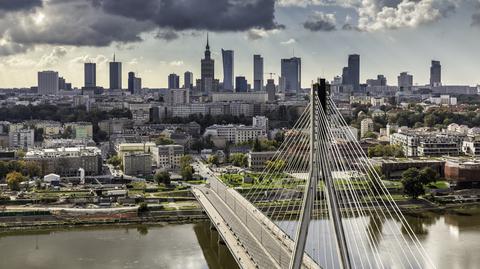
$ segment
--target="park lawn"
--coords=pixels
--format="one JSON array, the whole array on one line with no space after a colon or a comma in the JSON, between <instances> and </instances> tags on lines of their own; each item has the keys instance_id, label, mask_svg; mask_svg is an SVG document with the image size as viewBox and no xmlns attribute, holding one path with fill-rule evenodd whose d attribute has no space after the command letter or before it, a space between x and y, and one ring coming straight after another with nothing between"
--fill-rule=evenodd
<instances>
[{"instance_id":1,"label":"park lawn","mask_svg":"<svg viewBox=\"0 0 480 269\"><path fill-rule=\"evenodd\" d=\"M436 181L436 182L428 184L427 187L433 189L448 189L449 187L449 183L446 181Z\"/></svg>"}]
</instances>

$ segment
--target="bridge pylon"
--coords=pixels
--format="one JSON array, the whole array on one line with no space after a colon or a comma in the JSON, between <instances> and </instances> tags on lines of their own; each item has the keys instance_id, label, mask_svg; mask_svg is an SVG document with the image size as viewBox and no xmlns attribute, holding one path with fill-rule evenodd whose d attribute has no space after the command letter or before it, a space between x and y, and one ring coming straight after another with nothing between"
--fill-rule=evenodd
<instances>
[{"instance_id":1,"label":"bridge pylon","mask_svg":"<svg viewBox=\"0 0 480 269\"><path fill-rule=\"evenodd\" d=\"M327 100L329 93L325 79L320 79L318 83L313 84L310 93L311 110L310 111L310 151L309 174L306 181L300 215L295 237L295 245L290 262L289 269L300 269L302 264L306 244L315 201L315 197L318 190L318 182L324 181L324 188L323 192L328 205L329 214L328 215L335 233L336 245L341 268L350 269L351 265L349 253L339 205L338 201L337 192L335 192L332 174L328 164L329 158L328 154L332 141L327 140L327 128L324 123L320 120L320 114L328 115Z\"/></svg>"}]
</instances>

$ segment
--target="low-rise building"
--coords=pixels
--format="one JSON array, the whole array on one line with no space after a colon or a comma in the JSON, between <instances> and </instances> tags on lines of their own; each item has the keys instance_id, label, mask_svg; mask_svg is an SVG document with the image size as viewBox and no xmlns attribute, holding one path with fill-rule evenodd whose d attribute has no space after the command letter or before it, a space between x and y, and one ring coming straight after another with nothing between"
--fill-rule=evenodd
<instances>
[{"instance_id":1,"label":"low-rise building","mask_svg":"<svg viewBox=\"0 0 480 269\"><path fill-rule=\"evenodd\" d=\"M144 143L122 143L117 145L116 147L116 151L119 157L122 158L127 153L151 153L153 148L156 147L156 144L152 142L146 142Z\"/></svg>"},{"instance_id":2,"label":"low-rise building","mask_svg":"<svg viewBox=\"0 0 480 269\"><path fill-rule=\"evenodd\" d=\"M374 129L374 123L372 119L370 118L366 118L361 121L361 137L363 138L368 132L372 132Z\"/></svg>"},{"instance_id":3,"label":"low-rise building","mask_svg":"<svg viewBox=\"0 0 480 269\"><path fill-rule=\"evenodd\" d=\"M463 161L459 159L449 159L445 165L445 178L451 182L451 186L458 189L465 188L480 188L480 177L478 176L480 173L480 161L474 160Z\"/></svg>"},{"instance_id":4,"label":"low-rise building","mask_svg":"<svg viewBox=\"0 0 480 269\"><path fill-rule=\"evenodd\" d=\"M64 127L66 128L70 128L74 134L74 138L77 139L93 138L93 128L92 123L88 122L72 122L68 123L65 123Z\"/></svg>"},{"instance_id":5,"label":"low-rise building","mask_svg":"<svg viewBox=\"0 0 480 269\"><path fill-rule=\"evenodd\" d=\"M274 157L277 152L275 151L266 151L264 152L249 152L248 155L248 166L250 170L258 171L262 171L266 166L267 161L269 161Z\"/></svg>"},{"instance_id":6,"label":"low-rise building","mask_svg":"<svg viewBox=\"0 0 480 269\"><path fill-rule=\"evenodd\" d=\"M79 168L83 168L85 171L85 175L89 176L102 174L102 159L101 150L96 147L71 147L65 148L61 148L52 148L33 150L27 152L24 159L27 161L38 163L41 169L41 174L45 175L47 174L54 173L63 176L79 176Z\"/></svg>"},{"instance_id":7,"label":"low-rise building","mask_svg":"<svg viewBox=\"0 0 480 269\"><path fill-rule=\"evenodd\" d=\"M143 176L152 174L152 156L147 153L127 153L123 155L123 170L126 175L134 175L136 176L143 175Z\"/></svg>"},{"instance_id":8,"label":"low-rise building","mask_svg":"<svg viewBox=\"0 0 480 269\"><path fill-rule=\"evenodd\" d=\"M476 136L468 135L463 142L462 147L462 152L466 155L472 156L475 157L479 157L480 155L480 136Z\"/></svg>"},{"instance_id":9,"label":"low-rise building","mask_svg":"<svg viewBox=\"0 0 480 269\"><path fill-rule=\"evenodd\" d=\"M35 147L34 146L34 129L27 128L24 128L16 130L14 129L10 129L9 136L9 147L16 148L26 149Z\"/></svg>"},{"instance_id":10,"label":"low-rise building","mask_svg":"<svg viewBox=\"0 0 480 269\"><path fill-rule=\"evenodd\" d=\"M163 145L157 146L152 148L153 159L156 164L157 168L169 170L178 170L180 167L180 160L183 155L184 157L184 146L180 145Z\"/></svg>"},{"instance_id":11,"label":"low-rise building","mask_svg":"<svg viewBox=\"0 0 480 269\"><path fill-rule=\"evenodd\" d=\"M406 157L429 156L442 156L446 155L451 156L455 156L459 155L462 149L462 144L465 136L459 134L431 132L425 132L410 130L402 130L401 132L390 135L390 143L401 146Z\"/></svg>"},{"instance_id":12,"label":"low-rise building","mask_svg":"<svg viewBox=\"0 0 480 269\"><path fill-rule=\"evenodd\" d=\"M236 144L251 141L257 138L266 138L266 131L262 128L255 127L251 126L237 125L213 125L208 127L207 127L205 131L203 136L206 137L210 136L213 137L224 139L228 142L234 143Z\"/></svg>"}]
</instances>

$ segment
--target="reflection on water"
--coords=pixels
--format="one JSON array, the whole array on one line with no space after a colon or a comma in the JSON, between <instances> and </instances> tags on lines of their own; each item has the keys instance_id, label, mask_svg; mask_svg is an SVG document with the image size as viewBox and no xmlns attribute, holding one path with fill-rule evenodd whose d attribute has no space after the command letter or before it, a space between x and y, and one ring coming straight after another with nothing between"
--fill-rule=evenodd
<instances>
[{"instance_id":1,"label":"reflection on water","mask_svg":"<svg viewBox=\"0 0 480 269\"><path fill-rule=\"evenodd\" d=\"M478 211L472 211L465 214L452 213L446 214L426 213L406 214L405 218L437 268L446 269L456 268L460 269L471 268L480 268L480 256L478 252L480 248L480 215ZM347 236L352 258L355 264L368 264L368 259L357 253L365 253L364 248L371 258L374 248L378 249L384 267L389 268L428 268L427 263L421 256L412 257L409 253L408 248L415 249L415 243L409 239L403 240L399 234L407 235L407 227L402 226L397 219L390 219L379 216L371 216L364 218L358 217L344 220L344 225ZM336 249L332 249L335 243L329 221L325 219L317 219L311 222L310 228L311 236L307 242L306 250L312 258L319 261L326 268L339 268L336 259ZM279 225L289 234L294 234L296 227L296 223L291 221L278 221ZM367 231L372 243L370 247L367 242L362 247L362 241L366 242L365 233L359 233L358 230L347 228L350 226ZM417 258L422 265L418 267L409 264L409 260L413 262ZM395 244L395 240L401 240L405 249L398 249L398 244ZM409 259L401 258L402 251ZM315 241L310 238L319 238L320 242ZM374 263L366 267L376 267ZM392 232L395 228L396 233Z\"/></svg>"},{"instance_id":2,"label":"reflection on water","mask_svg":"<svg viewBox=\"0 0 480 269\"><path fill-rule=\"evenodd\" d=\"M57 230L7 233L0 234L0 268L19 268L26 269L35 268L64 269L88 268L97 269L137 268L141 269L152 268L204 269L237 268L236 264L225 245L217 244L216 232L209 229L209 223L200 223L196 224L157 226L147 226L143 225L124 227L100 227L84 229Z\"/></svg>"},{"instance_id":3,"label":"reflection on water","mask_svg":"<svg viewBox=\"0 0 480 269\"><path fill-rule=\"evenodd\" d=\"M88 268L97 269L137 268L141 269L150 268L206 269L237 268L235 263L226 246L218 243L218 232L210 230L209 222L196 224L155 226L104 227L26 232L0 233L0 268L20 268L24 269L37 268L61 269L66 268L73 269ZM440 269L473 269L480 268L480 212L472 213L465 214L436 214L432 213L408 214L405 217L435 264ZM383 256L387 257L393 255L389 246L395 238L386 228L393 223L397 225L400 232L406 233L406 228L398 225L399 221L380 217L347 219L346 222L358 222L362 224L361 228L369 231L374 247L378 248ZM326 268L334 268L338 265L332 257L337 251L329 247L320 247L320 243L329 246L328 242L333 242L332 232L326 220L321 219L313 221L310 235L326 242L308 242L307 251L314 257L320 257ZM295 222L282 222L283 227L293 232L296 226ZM352 231L347 231L349 236L358 241L362 240ZM387 266L390 268L403 268L408 266L400 263Z\"/></svg>"}]
</instances>

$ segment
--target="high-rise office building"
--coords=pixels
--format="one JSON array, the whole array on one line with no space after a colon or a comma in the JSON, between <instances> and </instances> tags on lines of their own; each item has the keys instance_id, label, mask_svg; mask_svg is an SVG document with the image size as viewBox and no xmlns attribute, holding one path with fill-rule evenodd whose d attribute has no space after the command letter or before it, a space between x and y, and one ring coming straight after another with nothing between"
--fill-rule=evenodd
<instances>
[{"instance_id":1,"label":"high-rise office building","mask_svg":"<svg viewBox=\"0 0 480 269\"><path fill-rule=\"evenodd\" d=\"M296 94L300 91L301 87L301 59L297 57L295 57L288 59L281 59L281 80L284 84L283 86L283 90L285 93Z\"/></svg>"},{"instance_id":2,"label":"high-rise office building","mask_svg":"<svg viewBox=\"0 0 480 269\"><path fill-rule=\"evenodd\" d=\"M243 76L237 76L235 79L235 83L236 87L235 88L235 92L247 92L248 90L248 83L245 77Z\"/></svg>"},{"instance_id":3,"label":"high-rise office building","mask_svg":"<svg viewBox=\"0 0 480 269\"><path fill-rule=\"evenodd\" d=\"M260 55L254 55L253 58L253 66L254 64L253 73L253 87L254 91L259 91L263 90L263 78L264 72L263 61L263 57Z\"/></svg>"},{"instance_id":4,"label":"high-rise office building","mask_svg":"<svg viewBox=\"0 0 480 269\"><path fill-rule=\"evenodd\" d=\"M232 91L234 88L233 82L234 76L234 54L233 50L226 50L222 49L223 70L224 77L223 84L223 89L228 91Z\"/></svg>"},{"instance_id":5,"label":"high-rise office building","mask_svg":"<svg viewBox=\"0 0 480 269\"><path fill-rule=\"evenodd\" d=\"M265 87L267 94L269 103L275 101L275 92L276 92L275 88L276 88L275 84L274 79L267 79L267 83Z\"/></svg>"},{"instance_id":6,"label":"high-rise office building","mask_svg":"<svg viewBox=\"0 0 480 269\"><path fill-rule=\"evenodd\" d=\"M193 87L193 73L188 71L184 73L184 88L187 89L192 89Z\"/></svg>"},{"instance_id":7,"label":"high-rise office building","mask_svg":"<svg viewBox=\"0 0 480 269\"><path fill-rule=\"evenodd\" d=\"M115 54L112 60L114 61L109 63L109 72L110 84L110 88L111 90L116 89L122 89L122 63L120 62L116 62L115 58Z\"/></svg>"},{"instance_id":8,"label":"high-rise office building","mask_svg":"<svg viewBox=\"0 0 480 269\"><path fill-rule=\"evenodd\" d=\"M438 61L432 60L430 70L430 86L434 87L435 86L439 86L442 84L441 81L441 66L440 61Z\"/></svg>"},{"instance_id":9,"label":"high-rise office building","mask_svg":"<svg viewBox=\"0 0 480 269\"><path fill-rule=\"evenodd\" d=\"M342 84L345 85L349 85L350 81L349 76L349 71L348 67L343 67L342 72Z\"/></svg>"},{"instance_id":10,"label":"high-rise office building","mask_svg":"<svg viewBox=\"0 0 480 269\"><path fill-rule=\"evenodd\" d=\"M171 73L173 74L169 74L168 79L168 88L171 89L179 89L180 87L180 78L177 74Z\"/></svg>"},{"instance_id":11,"label":"high-rise office building","mask_svg":"<svg viewBox=\"0 0 480 269\"><path fill-rule=\"evenodd\" d=\"M43 72L38 72L38 94L43 95L54 95L58 94L59 88L59 79L58 72L52 71L41 71Z\"/></svg>"},{"instance_id":12,"label":"high-rise office building","mask_svg":"<svg viewBox=\"0 0 480 269\"><path fill-rule=\"evenodd\" d=\"M398 86L400 89L401 90L409 90L413 85L413 76L408 74L408 72L402 72L398 77Z\"/></svg>"},{"instance_id":13,"label":"high-rise office building","mask_svg":"<svg viewBox=\"0 0 480 269\"><path fill-rule=\"evenodd\" d=\"M128 91L132 94L134 94L134 89L135 77L135 73L133 72L129 72L128 75Z\"/></svg>"},{"instance_id":14,"label":"high-rise office building","mask_svg":"<svg viewBox=\"0 0 480 269\"><path fill-rule=\"evenodd\" d=\"M360 87L360 55L356 54L351 54L353 55L349 55L348 62L348 75L349 85L352 85L354 91L359 91Z\"/></svg>"},{"instance_id":15,"label":"high-rise office building","mask_svg":"<svg viewBox=\"0 0 480 269\"><path fill-rule=\"evenodd\" d=\"M207 36L207 43L205 51L204 57L201 61L201 74L200 87L200 91L204 92L208 92L215 89L216 88L214 76L214 61L211 57L208 35Z\"/></svg>"},{"instance_id":16,"label":"high-rise office building","mask_svg":"<svg viewBox=\"0 0 480 269\"><path fill-rule=\"evenodd\" d=\"M138 77L135 77L133 81L133 92L134 94L139 92L142 88L142 79Z\"/></svg>"},{"instance_id":17,"label":"high-rise office building","mask_svg":"<svg viewBox=\"0 0 480 269\"><path fill-rule=\"evenodd\" d=\"M68 89L66 87L66 81L63 77L59 77L59 90L64 90Z\"/></svg>"},{"instance_id":18,"label":"high-rise office building","mask_svg":"<svg viewBox=\"0 0 480 269\"><path fill-rule=\"evenodd\" d=\"M84 87L89 88L97 87L96 86L96 64L94 63L85 63L84 66Z\"/></svg>"}]
</instances>

